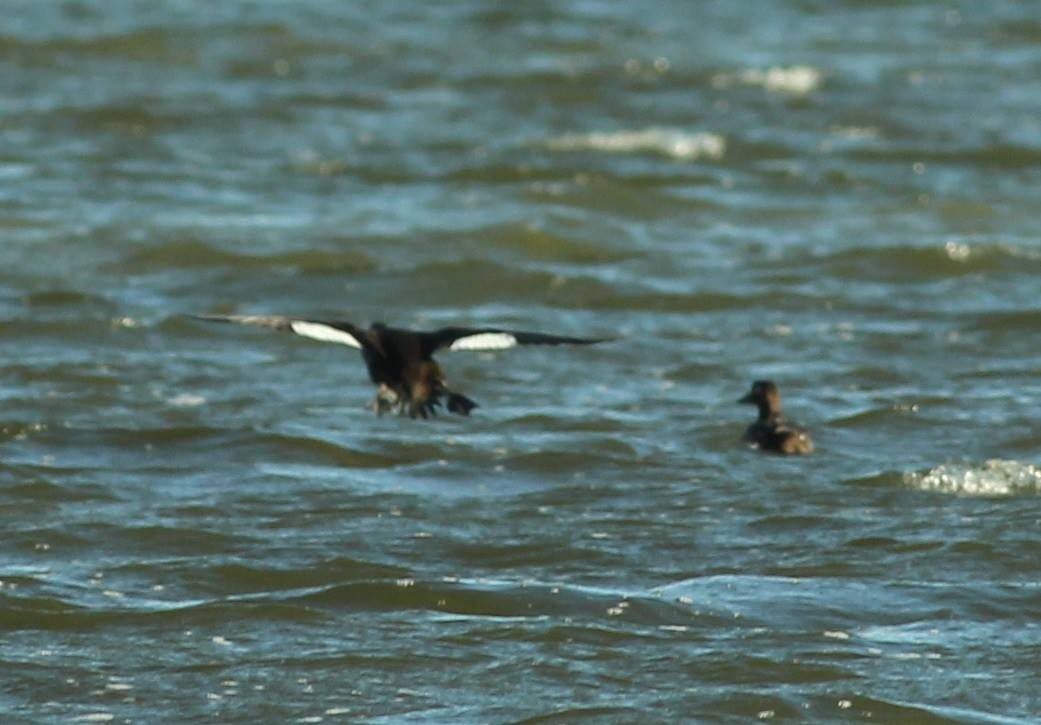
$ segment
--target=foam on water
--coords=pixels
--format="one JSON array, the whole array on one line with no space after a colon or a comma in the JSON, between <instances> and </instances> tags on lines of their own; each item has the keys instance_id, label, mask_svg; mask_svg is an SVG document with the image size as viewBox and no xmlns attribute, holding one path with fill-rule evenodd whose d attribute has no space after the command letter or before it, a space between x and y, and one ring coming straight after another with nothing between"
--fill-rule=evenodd
<instances>
[{"instance_id":1,"label":"foam on water","mask_svg":"<svg viewBox=\"0 0 1041 725\"><path fill-rule=\"evenodd\" d=\"M649 152L661 154L679 160L693 160L702 158L721 159L726 151L726 139L721 135L705 132L689 132L664 128L648 128L641 130L626 130L610 132L595 132L584 134L569 134L547 141L547 147L554 150L571 151L582 151L589 150L613 153L634 153Z\"/></svg>"},{"instance_id":2,"label":"foam on water","mask_svg":"<svg viewBox=\"0 0 1041 725\"><path fill-rule=\"evenodd\" d=\"M770 92L799 96L804 96L818 89L822 83L822 73L817 69L810 66L793 66L789 67L772 67L765 69L747 69L734 73L721 73L714 76L711 82L718 88L725 88L736 85L759 86Z\"/></svg>"},{"instance_id":3,"label":"foam on water","mask_svg":"<svg viewBox=\"0 0 1041 725\"><path fill-rule=\"evenodd\" d=\"M1041 493L1041 468L1033 464L1007 460L991 459L981 464L944 464L924 472L912 472L905 474L904 480L907 485L924 490L970 496L995 497Z\"/></svg>"},{"instance_id":4,"label":"foam on water","mask_svg":"<svg viewBox=\"0 0 1041 725\"><path fill-rule=\"evenodd\" d=\"M189 393L180 393L166 399L167 404L176 407L195 407L203 405L207 402L206 397L201 395Z\"/></svg>"}]
</instances>

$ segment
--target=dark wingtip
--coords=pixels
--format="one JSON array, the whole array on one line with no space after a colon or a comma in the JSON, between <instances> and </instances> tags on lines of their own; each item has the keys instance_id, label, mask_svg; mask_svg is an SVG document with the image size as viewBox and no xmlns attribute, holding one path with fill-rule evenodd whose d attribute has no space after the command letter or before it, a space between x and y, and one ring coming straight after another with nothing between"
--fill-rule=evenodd
<instances>
[{"instance_id":1,"label":"dark wingtip","mask_svg":"<svg viewBox=\"0 0 1041 725\"><path fill-rule=\"evenodd\" d=\"M585 338L579 337L561 337L557 339L559 344L586 345L615 342L621 339L617 337Z\"/></svg>"}]
</instances>

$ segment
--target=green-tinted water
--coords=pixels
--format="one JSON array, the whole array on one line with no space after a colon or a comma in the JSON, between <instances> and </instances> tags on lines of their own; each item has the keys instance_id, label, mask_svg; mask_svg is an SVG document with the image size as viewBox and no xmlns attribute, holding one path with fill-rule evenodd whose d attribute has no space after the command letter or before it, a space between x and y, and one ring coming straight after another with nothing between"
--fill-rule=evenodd
<instances>
[{"instance_id":1,"label":"green-tinted water","mask_svg":"<svg viewBox=\"0 0 1041 725\"><path fill-rule=\"evenodd\" d=\"M7 722L224 721L630 722L704 720L1034 721L1039 710L1041 495L1038 454L1041 125L1041 3L1030 2L604 2L450 3L8 1L0 21L0 623L0 711ZM419 326L486 325L624 338L608 346L441 355L451 383L482 404L471 419L379 419L362 409L373 393L355 351L259 330L202 324L182 317L191 312L288 313ZM752 410L733 404L755 378L778 381L790 414L813 430L819 451L809 459L764 458L737 442Z\"/></svg>"}]
</instances>

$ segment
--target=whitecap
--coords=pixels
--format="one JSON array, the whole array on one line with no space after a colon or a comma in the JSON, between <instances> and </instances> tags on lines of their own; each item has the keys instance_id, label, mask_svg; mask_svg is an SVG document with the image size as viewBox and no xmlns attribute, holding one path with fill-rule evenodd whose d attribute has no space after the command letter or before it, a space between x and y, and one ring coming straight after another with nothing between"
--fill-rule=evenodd
<instances>
[{"instance_id":1,"label":"whitecap","mask_svg":"<svg viewBox=\"0 0 1041 725\"><path fill-rule=\"evenodd\" d=\"M176 407L196 407L204 404L208 401L205 396L189 393L182 393L166 399L167 404Z\"/></svg>"},{"instance_id":2,"label":"whitecap","mask_svg":"<svg viewBox=\"0 0 1041 725\"><path fill-rule=\"evenodd\" d=\"M904 475L904 481L907 485L923 490L969 496L994 497L1041 493L1041 467L1032 464L1009 460L991 459L981 464L943 464L925 472L911 472Z\"/></svg>"},{"instance_id":3,"label":"whitecap","mask_svg":"<svg viewBox=\"0 0 1041 725\"><path fill-rule=\"evenodd\" d=\"M726 151L726 140L722 135L706 132L687 132L674 129L652 127L641 130L625 130L609 132L594 132L582 134L569 134L547 141L546 146L552 150L567 151L600 151L610 153L656 153L679 160L693 160L701 158L721 159Z\"/></svg>"},{"instance_id":4,"label":"whitecap","mask_svg":"<svg viewBox=\"0 0 1041 725\"><path fill-rule=\"evenodd\" d=\"M811 66L798 65L787 67L772 67L765 69L748 69L733 73L721 73L714 76L712 82L717 88L725 88L737 84L761 87L770 92L798 96L805 96L819 88L823 80L821 71Z\"/></svg>"}]
</instances>

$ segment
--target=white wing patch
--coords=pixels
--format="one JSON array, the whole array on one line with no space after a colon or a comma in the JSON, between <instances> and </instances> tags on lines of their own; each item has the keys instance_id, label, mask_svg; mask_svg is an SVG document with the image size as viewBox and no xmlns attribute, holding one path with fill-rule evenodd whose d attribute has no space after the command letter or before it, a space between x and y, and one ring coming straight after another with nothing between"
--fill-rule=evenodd
<instances>
[{"instance_id":1,"label":"white wing patch","mask_svg":"<svg viewBox=\"0 0 1041 725\"><path fill-rule=\"evenodd\" d=\"M298 335L320 341L347 345L356 348L362 348L356 337L345 331L325 324L303 321L290 321L289 328Z\"/></svg>"},{"instance_id":2,"label":"white wing patch","mask_svg":"<svg viewBox=\"0 0 1041 725\"><path fill-rule=\"evenodd\" d=\"M449 345L449 350L467 350L474 351L507 349L518 345L517 339L513 334L502 332L482 332L459 338Z\"/></svg>"}]
</instances>

